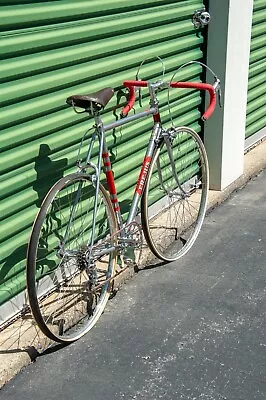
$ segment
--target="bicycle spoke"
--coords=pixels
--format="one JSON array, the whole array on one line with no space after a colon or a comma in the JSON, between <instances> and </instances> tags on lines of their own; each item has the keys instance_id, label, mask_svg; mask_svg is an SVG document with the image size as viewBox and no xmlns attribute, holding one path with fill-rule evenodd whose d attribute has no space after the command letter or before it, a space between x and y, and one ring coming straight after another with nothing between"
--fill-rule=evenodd
<instances>
[{"instance_id":1,"label":"bicycle spoke","mask_svg":"<svg viewBox=\"0 0 266 400\"><path fill-rule=\"evenodd\" d=\"M170 150L163 142L161 146L155 154L151 163L151 169L148 176L148 181L144 193L142 203L142 218L144 234L147 242L156 256L164 260L169 261L179 258L186 253L193 244L197 236L205 214L207 197L208 181L207 161L206 153L202 144L196 133L189 128L175 128L173 136L170 131L169 135L171 146ZM168 156L168 150L172 152L172 157L175 164L175 172ZM162 186L165 190L162 193L157 189ZM160 209L156 202L164 204Z\"/></svg>"},{"instance_id":2,"label":"bicycle spoke","mask_svg":"<svg viewBox=\"0 0 266 400\"><path fill-rule=\"evenodd\" d=\"M73 341L87 332L95 323L101 314L108 298L110 285L106 283L112 274L114 266L114 252L108 250L108 246L114 247L117 229L113 209L105 189L100 184L95 219L95 232L94 241L96 245L102 234L110 231L109 244L102 246L101 253L106 247L106 254L101 255L101 259L92 259L93 250L89 248L88 243L91 237L95 194L95 188L89 177L77 174L70 178L62 178L47 197L39 216L41 224L37 223L37 227L33 229L32 241L30 245L30 255L28 263L27 275L31 305L36 321L45 334L54 340L65 342ZM94 291L94 286L99 288Z\"/></svg>"}]
</instances>

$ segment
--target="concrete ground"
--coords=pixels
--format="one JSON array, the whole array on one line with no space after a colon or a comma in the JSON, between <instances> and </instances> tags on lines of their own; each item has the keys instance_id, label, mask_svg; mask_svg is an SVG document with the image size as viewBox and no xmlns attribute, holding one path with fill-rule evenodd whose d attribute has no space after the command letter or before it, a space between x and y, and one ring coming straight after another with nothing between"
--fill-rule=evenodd
<instances>
[{"instance_id":1,"label":"concrete ground","mask_svg":"<svg viewBox=\"0 0 266 400\"><path fill-rule=\"evenodd\" d=\"M264 370L266 365L263 311L262 305L265 300L265 219L265 172L259 177L221 206L209 214L199 238L191 252L176 264L142 271L108 304L107 310L91 333L78 342L66 348L37 357L37 362L26 368L1 391L12 398L26 399L37 396L41 399L39 389L48 400L57 397L55 386L66 388L65 399L76 396L79 400L85 398L104 399L103 393L109 393L107 398L182 399L266 399ZM38 332L30 319L17 322L1 333L0 352L1 374L1 386L39 355L49 344ZM266 166L266 140L245 156L245 174L223 192L210 192L209 208L213 208L227 198L232 191L242 186L253 176ZM79 385L87 389L79 394Z\"/></svg>"}]
</instances>

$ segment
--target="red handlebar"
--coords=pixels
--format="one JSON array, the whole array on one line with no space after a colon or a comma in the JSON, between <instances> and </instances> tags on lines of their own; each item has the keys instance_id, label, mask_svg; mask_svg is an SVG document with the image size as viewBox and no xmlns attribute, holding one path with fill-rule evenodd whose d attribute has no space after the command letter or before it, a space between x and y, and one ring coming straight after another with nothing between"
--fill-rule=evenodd
<instances>
[{"instance_id":1,"label":"red handlebar","mask_svg":"<svg viewBox=\"0 0 266 400\"><path fill-rule=\"evenodd\" d=\"M130 93L130 97L128 103L123 109L121 113L123 115L127 115L130 110L134 107L135 99L136 101L136 96L135 89L133 85L125 85L125 84L127 81L123 84L128 87ZM128 82L130 82L129 80Z\"/></svg>"},{"instance_id":2,"label":"red handlebar","mask_svg":"<svg viewBox=\"0 0 266 400\"><path fill-rule=\"evenodd\" d=\"M210 117L214 110L216 105L216 93L215 89L212 85L207 83L191 82L171 82L170 86L173 88L191 88L201 90L207 90L210 95L210 103L208 108L202 116L202 120L206 120ZM135 87L148 87L148 81L133 81L124 81L124 85L129 89L130 93L130 98L127 105L122 109L122 115L127 115L129 111L133 108L136 98Z\"/></svg>"}]
</instances>

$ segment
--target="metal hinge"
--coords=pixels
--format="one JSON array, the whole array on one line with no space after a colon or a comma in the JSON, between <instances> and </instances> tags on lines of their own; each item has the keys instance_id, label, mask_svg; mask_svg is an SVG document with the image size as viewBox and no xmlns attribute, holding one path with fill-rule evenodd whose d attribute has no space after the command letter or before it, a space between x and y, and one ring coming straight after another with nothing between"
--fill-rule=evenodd
<instances>
[{"instance_id":1,"label":"metal hinge","mask_svg":"<svg viewBox=\"0 0 266 400\"><path fill-rule=\"evenodd\" d=\"M207 12L205 8L201 8L203 9L195 10L195 11L192 17L192 21L196 29L197 28L203 27L209 24L211 17L209 13Z\"/></svg>"}]
</instances>

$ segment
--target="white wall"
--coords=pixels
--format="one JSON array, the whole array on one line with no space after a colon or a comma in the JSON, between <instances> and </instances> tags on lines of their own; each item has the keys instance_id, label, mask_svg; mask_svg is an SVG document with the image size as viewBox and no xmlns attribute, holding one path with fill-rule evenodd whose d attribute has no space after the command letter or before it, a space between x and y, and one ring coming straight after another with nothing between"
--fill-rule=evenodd
<instances>
[{"instance_id":1,"label":"white wall","mask_svg":"<svg viewBox=\"0 0 266 400\"><path fill-rule=\"evenodd\" d=\"M253 0L209 0L209 11L211 15L211 20L208 30L207 64L211 67L222 81L223 100L223 109L217 108L214 114L205 126L205 135L204 140L208 155L210 167L210 189L221 190L237 179L243 173L246 111L250 45L253 5ZM212 79L207 75L208 80Z\"/></svg>"}]
</instances>

